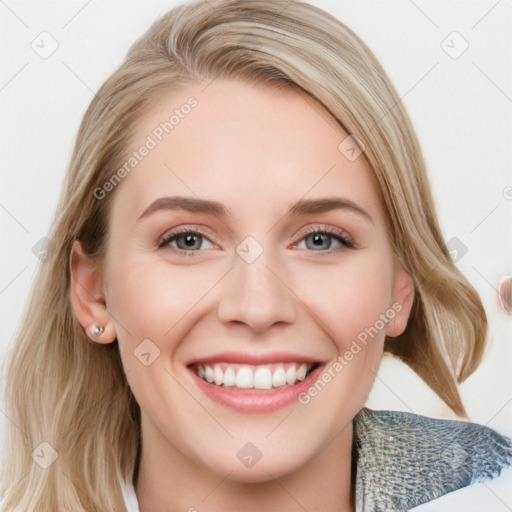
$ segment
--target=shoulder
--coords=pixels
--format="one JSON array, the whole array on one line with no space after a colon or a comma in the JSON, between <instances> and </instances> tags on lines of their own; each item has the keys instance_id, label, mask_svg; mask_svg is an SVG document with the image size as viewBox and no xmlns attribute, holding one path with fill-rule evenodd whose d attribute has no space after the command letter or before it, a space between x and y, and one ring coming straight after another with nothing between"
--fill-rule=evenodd
<instances>
[{"instance_id":1,"label":"shoulder","mask_svg":"<svg viewBox=\"0 0 512 512\"><path fill-rule=\"evenodd\" d=\"M503 469L512 465L512 440L485 426L463 421L434 419L410 413L394 411L373 411L363 407L354 420L355 443L357 456L356 496L360 505L358 510L392 511L408 510L470 485L497 477Z\"/></svg>"}]
</instances>

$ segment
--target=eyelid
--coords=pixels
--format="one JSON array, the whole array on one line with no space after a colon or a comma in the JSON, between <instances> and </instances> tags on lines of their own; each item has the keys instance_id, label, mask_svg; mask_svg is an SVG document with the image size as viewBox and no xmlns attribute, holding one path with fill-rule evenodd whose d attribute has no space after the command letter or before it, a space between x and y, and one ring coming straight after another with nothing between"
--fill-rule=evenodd
<instances>
[{"instance_id":1,"label":"eyelid","mask_svg":"<svg viewBox=\"0 0 512 512\"><path fill-rule=\"evenodd\" d=\"M340 243L347 248L358 248L351 237L344 229L322 224L314 224L301 229L295 237L295 241L291 245L294 247L306 237L316 233L323 233L332 235L340 239ZM157 241L157 247L162 248L169 244L172 239L184 233L201 235L214 245L219 246L211 239L213 238L206 230L194 225L184 225L166 231ZM330 249L325 251L312 251L315 252L328 254L342 249ZM194 253L199 251L187 251L180 249L175 249L176 252Z\"/></svg>"},{"instance_id":2,"label":"eyelid","mask_svg":"<svg viewBox=\"0 0 512 512\"><path fill-rule=\"evenodd\" d=\"M186 225L173 228L167 231L157 239L157 248L161 248L168 244L171 239L181 234L187 233L198 234L208 239L213 245L218 245L211 239L211 235L206 231L198 226L192 225Z\"/></svg>"},{"instance_id":3,"label":"eyelid","mask_svg":"<svg viewBox=\"0 0 512 512\"><path fill-rule=\"evenodd\" d=\"M300 230L295 238L296 241L292 243L295 245L306 237L312 234L317 233L322 233L324 232L336 236L350 244L352 248L356 248L357 246L352 238L349 233L342 229L328 225L318 224L310 225L306 228ZM328 251L317 251L320 252L330 252Z\"/></svg>"}]
</instances>

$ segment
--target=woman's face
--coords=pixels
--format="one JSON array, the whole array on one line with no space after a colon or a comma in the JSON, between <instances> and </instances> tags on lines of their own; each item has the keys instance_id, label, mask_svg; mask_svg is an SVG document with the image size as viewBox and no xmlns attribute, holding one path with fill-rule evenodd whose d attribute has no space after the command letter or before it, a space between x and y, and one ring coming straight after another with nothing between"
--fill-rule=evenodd
<instances>
[{"instance_id":1,"label":"woman's face","mask_svg":"<svg viewBox=\"0 0 512 512\"><path fill-rule=\"evenodd\" d=\"M134 157L114 196L102 286L107 309L114 326L128 382L141 408L144 449L168 460L184 460L241 481L256 481L287 474L301 467L340 438L351 438L350 422L368 397L380 362L385 334L396 336L404 329L412 299L410 278L394 263L383 211L371 171L365 159L333 118L310 97L293 91L219 80L207 86L191 86L166 98L139 123L129 154Z\"/></svg>"}]
</instances>

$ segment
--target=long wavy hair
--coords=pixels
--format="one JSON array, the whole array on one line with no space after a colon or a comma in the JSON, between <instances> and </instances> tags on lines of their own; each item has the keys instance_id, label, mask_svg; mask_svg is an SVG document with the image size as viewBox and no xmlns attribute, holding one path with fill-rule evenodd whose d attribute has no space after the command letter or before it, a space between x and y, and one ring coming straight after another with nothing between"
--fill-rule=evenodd
<instances>
[{"instance_id":1,"label":"long wavy hair","mask_svg":"<svg viewBox=\"0 0 512 512\"><path fill-rule=\"evenodd\" d=\"M126 511L119 480L130 481L137 470L140 453L140 410L124 375L117 341L107 345L90 342L72 311L69 298L71 246L74 240L82 240L85 252L101 263L109 227L109 212L116 190L99 200L93 191L108 181L123 164L137 121L166 95L196 82L223 78L248 81L270 87L294 87L304 91L320 103L348 134L354 134L365 146L364 152L379 185L394 255L414 280L415 299L407 327L402 336L385 341L385 350L403 359L458 415L466 415L456 386L473 372L482 358L488 323L479 296L451 260L438 225L424 163L411 123L389 78L366 45L340 21L320 9L296 0L204 0L180 5L159 18L130 49L124 61L97 92L82 120L51 231L51 250L46 261L40 264L26 311L18 329L3 377L4 407L8 417L1 489L5 511ZM58 457L48 468L37 462L41 454Z\"/></svg>"}]
</instances>

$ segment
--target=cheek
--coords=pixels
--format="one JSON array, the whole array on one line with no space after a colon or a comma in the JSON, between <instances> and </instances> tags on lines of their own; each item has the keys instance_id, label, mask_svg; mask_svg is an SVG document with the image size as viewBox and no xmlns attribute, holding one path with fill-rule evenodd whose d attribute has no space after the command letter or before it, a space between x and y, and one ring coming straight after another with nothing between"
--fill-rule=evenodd
<instances>
[{"instance_id":1,"label":"cheek","mask_svg":"<svg viewBox=\"0 0 512 512\"><path fill-rule=\"evenodd\" d=\"M385 326L381 316L389 309L392 290L392 260L384 254L380 258L370 252L346 260L337 265L322 268L318 267L314 272L302 272L297 284L300 288L300 295L315 314L327 335L336 343L339 352L346 351L352 341L364 336L368 331L372 332L372 338L384 340Z\"/></svg>"},{"instance_id":2,"label":"cheek","mask_svg":"<svg viewBox=\"0 0 512 512\"><path fill-rule=\"evenodd\" d=\"M193 321L203 314L201 298L205 296L219 278L212 271L206 272L197 266L173 267L155 256L127 252L122 264L108 266L108 309L115 324L121 357L128 381L138 403L153 417L159 418L164 410L173 410L172 404L178 402L184 407L190 400L180 386L174 385L175 367L179 366L178 349L191 327ZM161 406L169 401L169 408ZM112 262L116 259L113 253Z\"/></svg>"},{"instance_id":3,"label":"cheek","mask_svg":"<svg viewBox=\"0 0 512 512\"><path fill-rule=\"evenodd\" d=\"M133 352L143 340L149 339L165 353L172 356L194 318L203 314L203 308L208 294L219 281L224 273L223 268L198 265L183 265L179 267L171 265L160 256L127 251L124 259L117 258L113 252L111 261L122 261L122 264L107 264L107 281L108 285L107 306L115 324L121 350L128 354L128 350Z\"/></svg>"},{"instance_id":4,"label":"cheek","mask_svg":"<svg viewBox=\"0 0 512 512\"><path fill-rule=\"evenodd\" d=\"M365 403L373 386L382 356L385 337L386 319L390 309L392 260L381 253L381 258L362 257L330 269L324 273L320 272L303 279L302 293L308 296L308 306L320 320L319 324L330 339L332 346L332 356L319 380L301 397L301 403L306 405L312 415L323 416L326 406L338 411L331 419L330 431L339 432L340 425L352 418Z\"/></svg>"}]
</instances>

